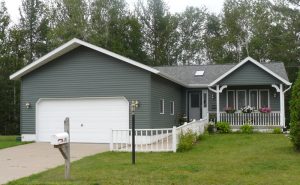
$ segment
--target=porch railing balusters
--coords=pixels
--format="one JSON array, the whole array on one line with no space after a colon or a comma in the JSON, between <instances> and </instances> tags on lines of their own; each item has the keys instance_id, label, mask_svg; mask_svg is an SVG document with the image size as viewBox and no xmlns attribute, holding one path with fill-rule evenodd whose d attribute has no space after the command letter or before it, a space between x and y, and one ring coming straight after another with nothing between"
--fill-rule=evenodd
<instances>
[{"instance_id":1,"label":"porch railing balusters","mask_svg":"<svg viewBox=\"0 0 300 185\"><path fill-rule=\"evenodd\" d=\"M247 124L249 124L253 126L280 126L280 114L279 112L263 113L229 113L221 112L220 115L220 121L223 121L228 122L233 126L241 126Z\"/></svg>"}]
</instances>

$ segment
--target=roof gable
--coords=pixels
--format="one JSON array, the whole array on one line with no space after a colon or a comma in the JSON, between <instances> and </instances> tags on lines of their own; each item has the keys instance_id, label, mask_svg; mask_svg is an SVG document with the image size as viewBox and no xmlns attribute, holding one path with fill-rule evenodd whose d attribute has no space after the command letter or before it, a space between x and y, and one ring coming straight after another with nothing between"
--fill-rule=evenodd
<instances>
[{"instance_id":1,"label":"roof gable","mask_svg":"<svg viewBox=\"0 0 300 185\"><path fill-rule=\"evenodd\" d=\"M152 73L157 74L159 73L159 71L153 68L125 57L107 50L96 46L78 39L75 38L50 52L42 57L21 69L10 76L11 81L12 80L16 80L36 69L53 60L67 53L80 46L84 46L97 51L115 58L135 66L143 69Z\"/></svg>"},{"instance_id":2,"label":"roof gable","mask_svg":"<svg viewBox=\"0 0 300 185\"><path fill-rule=\"evenodd\" d=\"M250 57L247 57L242 61L229 70L218 78L209 84L208 86L213 86L215 85L223 79L228 76L235 71L248 62L250 62L254 64L277 79L287 85L291 85L291 83L286 80L275 73L269 69L268 68L257 61Z\"/></svg>"},{"instance_id":3,"label":"roof gable","mask_svg":"<svg viewBox=\"0 0 300 185\"><path fill-rule=\"evenodd\" d=\"M220 80L217 84L222 85L237 85L235 86L244 85L263 85L278 84L282 83L282 82L273 76L257 66L251 62L248 62L243 65L224 78Z\"/></svg>"}]
</instances>

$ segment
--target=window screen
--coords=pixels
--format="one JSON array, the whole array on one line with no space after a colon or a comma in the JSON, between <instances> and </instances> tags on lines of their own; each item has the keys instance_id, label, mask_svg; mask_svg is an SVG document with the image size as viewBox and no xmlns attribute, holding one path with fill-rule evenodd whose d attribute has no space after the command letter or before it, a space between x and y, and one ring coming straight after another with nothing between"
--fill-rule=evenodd
<instances>
[{"instance_id":1,"label":"window screen","mask_svg":"<svg viewBox=\"0 0 300 185\"><path fill-rule=\"evenodd\" d=\"M261 91L260 92L260 107L269 107L269 102L268 91L264 90L263 90Z\"/></svg>"},{"instance_id":2,"label":"window screen","mask_svg":"<svg viewBox=\"0 0 300 185\"><path fill-rule=\"evenodd\" d=\"M160 114L164 114L164 100L162 98L160 101Z\"/></svg>"},{"instance_id":3,"label":"window screen","mask_svg":"<svg viewBox=\"0 0 300 185\"><path fill-rule=\"evenodd\" d=\"M258 99L258 92L256 91L250 91L250 105L251 107L255 107L255 109L259 109L258 108L257 102L259 101L257 101Z\"/></svg>"},{"instance_id":4,"label":"window screen","mask_svg":"<svg viewBox=\"0 0 300 185\"><path fill-rule=\"evenodd\" d=\"M174 101L171 101L170 104L170 114L173 115L174 115Z\"/></svg>"},{"instance_id":5,"label":"window screen","mask_svg":"<svg viewBox=\"0 0 300 185\"><path fill-rule=\"evenodd\" d=\"M205 93L207 92L203 93L203 107L206 108L207 106L207 93Z\"/></svg>"},{"instance_id":6,"label":"window screen","mask_svg":"<svg viewBox=\"0 0 300 185\"><path fill-rule=\"evenodd\" d=\"M227 91L227 107L229 107L234 108L235 106L234 102L236 102L234 100L235 96L234 95L234 91Z\"/></svg>"},{"instance_id":7,"label":"window screen","mask_svg":"<svg viewBox=\"0 0 300 185\"><path fill-rule=\"evenodd\" d=\"M238 103L237 101L238 105L237 109L240 109L244 107L245 105L246 107L246 92L244 91L237 91L237 97Z\"/></svg>"}]
</instances>

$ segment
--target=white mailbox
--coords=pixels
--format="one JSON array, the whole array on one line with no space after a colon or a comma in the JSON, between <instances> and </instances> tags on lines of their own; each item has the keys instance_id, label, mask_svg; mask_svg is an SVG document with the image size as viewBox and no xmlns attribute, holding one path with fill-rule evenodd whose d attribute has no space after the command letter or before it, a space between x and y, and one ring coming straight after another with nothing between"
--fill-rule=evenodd
<instances>
[{"instance_id":1,"label":"white mailbox","mask_svg":"<svg viewBox=\"0 0 300 185\"><path fill-rule=\"evenodd\" d=\"M65 132L61 133L58 133L51 136L51 144L54 145L60 145L65 144L69 142L69 134Z\"/></svg>"}]
</instances>

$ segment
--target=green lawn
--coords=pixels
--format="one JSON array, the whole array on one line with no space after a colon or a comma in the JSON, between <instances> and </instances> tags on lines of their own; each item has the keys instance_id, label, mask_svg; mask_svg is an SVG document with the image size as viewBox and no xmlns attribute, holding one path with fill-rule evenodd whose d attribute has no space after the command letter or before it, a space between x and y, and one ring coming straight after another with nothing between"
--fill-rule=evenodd
<instances>
[{"instance_id":1,"label":"green lawn","mask_svg":"<svg viewBox=\"0 0 300 185\"><path fill-rule=\"evenodd\" d=\"M114 153L108 152L85 158L79 161L72 163L71 172L72 179L66 182L63 177L63 166L45 172L12 182L9 184L92 184L96 185L109 184L115 185L120 184L166 184L170 185L195 184L203 184L207 185L214 184L242 185L247 184L251 185L256 184L266 185L271 184L292 184L290 185L300 184L300 153L295 153L289 140L286 136L282 135L268 134L255 134L251 135L235 134L230 134L226 135L218 135L206 136L193 150L183 153L137 153L137 164L134 166L130 164L131 157L130 153Z\"/></svg>"},{"instance_id":2,"label":"green lawn","mask_svg":"<svg viewBox=\"0 0 300 185\"><path fill-rule=\"evenodd\" d=\"M16 137L18 136L0 136L0 149L11 147L20 145L25 144L27 143L25 143L20 141L16 141Z\"/></svg>"}]
</instances>

